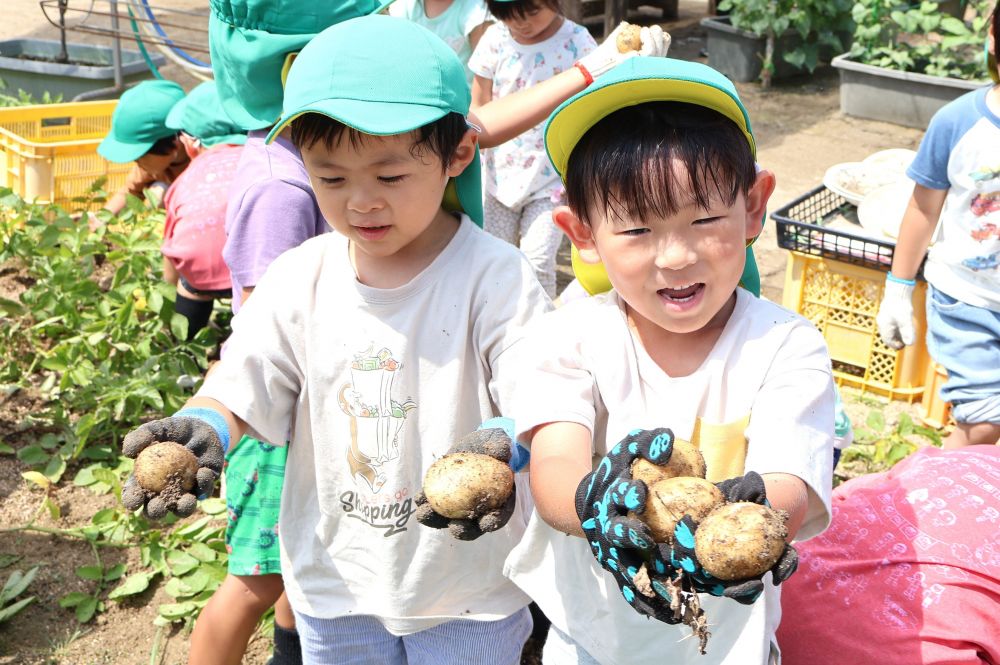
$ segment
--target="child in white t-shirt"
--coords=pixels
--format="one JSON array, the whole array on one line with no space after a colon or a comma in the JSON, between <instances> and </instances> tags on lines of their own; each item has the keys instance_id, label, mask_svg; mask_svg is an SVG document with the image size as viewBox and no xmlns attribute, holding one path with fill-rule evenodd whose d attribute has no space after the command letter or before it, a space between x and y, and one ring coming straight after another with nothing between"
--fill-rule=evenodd
<instances>
[{"instance_id":1,"label":"child in white t-shirt","mask_svg":"<svg viewBox=\"0 0 1000 665\"><path fill-rule=\"evenodd\" d=\"M559 10L558 0L486 0L490 13L500 21L488 28L469 62L469 68L475 75L472 85L473 110L491 102L535 85L574 67L576 62L596 48L595 40L586 29L564 17ZM550 297L556 296L555 263L562 235L552 222L551 212L562 200L562 187L558 176L545 155L541 123L508 142L486 150L484 175L486 220L487 231L521 248Z\"/></svg>"},{"instance_id":2,"label":"child in white t-shirt","mask_svg":"<svg viewBox=\"0 0 1000 665\"><path fill-rule=\"evenodd\" d=\"M484 0L397 0L389 6L389 15L407 19L425 27L438 36L453 49L463 65L467 65L471 56L484 33L492 22ZM472 72L466 67L465 74L470 86L472 81Z\"/></svg>"},{"instance_id":3,"label":"child in white t-shirt","mask_svg":"<svg viewBox=\"0 0 1000 665\"><path fill-rule=\"evenodd\" d=\"M775 585L794 572L798 557L787 545L777 563L761 577L722 582L705 573L692 549L695 525L683 521L668 544L654 544L647 527L627 513L643 513L648 487L631 477L630 464L639 457L663 464L681 439L697 446L707 461L707 479L718 483L729 500L750 500L787 511L788 539L813 537L829 524L834 401L831 365L821 334L803 318L739 288L747 242L759 234L766 205L775 183L773 173L755 169L754 142L747 115L730 81L699 63L640 57L623 63L554 111L544 131L547 150L567 186L568 207L556 208L554 220L576 246L583 261L603 262L614 291L569 303L531 324L519 347L521 389L506 412L531 448L531 485L536 511L504 571L533 598L552 622L543 657L544 664L637 665L647 663L776 663L775 631L781 614ZM664 580L679 576L686 593L697 592L711 633L705 656L671 609ZM652 585L637 584L635 576L645 560Z\"/></svg>"},{"instance_id":4,"label":"child in white t-shirt","mask_svg":"<svg viewBox=\"0 0 1000 665\"><path fill-rule=\"evenodd\" d=\"M527 596L502 575L502 563L523 532L527 514L510 507L491 521L452 520L447 530L424 529L417 524L445 525L420 497L423 474L463 434L498 413L516 386L509 352L527 321L549 309L549 302L519 251L483 232L477 133L466 124L469 93L460 61L449 48L426 29L402 19L379 15L347 20L318 34L299 54L288 75L281 116L267 140L290 127L325 220L337 231L310 239L274 261L236 317L225 355L182 411L131 432L122 446L133 457L155 439L181 442L199 457L198 493L206 493L221 466L222 450L245 434L289 449L278 530L284 588L294 612L305 663L462 664L476 662L516 665L531 625ZM125 505L158 515L175 505L181 511L193 509L193 494L176 497L142 491L132 477L124 490Z\"/></svg>"}]
</instances>

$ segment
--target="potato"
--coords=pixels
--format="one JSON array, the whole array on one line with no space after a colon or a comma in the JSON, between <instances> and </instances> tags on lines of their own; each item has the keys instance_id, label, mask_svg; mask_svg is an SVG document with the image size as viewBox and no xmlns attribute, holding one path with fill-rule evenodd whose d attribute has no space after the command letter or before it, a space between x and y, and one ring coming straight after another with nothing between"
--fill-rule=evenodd
<instances>
[{"instance_id":1,"label":"potato","mask_svg":"<svg viewBox=\"0 0 1000 665\"><path fill-rule=\"evenodd\" d=\"M641 520L649 526L651 534L656 542L664 543L672 541L675 525L685 515L689 515L697 524L716 508L726 501L722 493L713 483L701 478L689 477L664 478L651 485L645 508L642 514L630 514Z\"/></svg>"},{"instance_id":2,"label":"potato","mask_svg":"<svg viewBox=\"0 0 1000 665\"><path fill-rule=\"evenodd\" d=\"M700 478L706 478L706 464L700 450L692 444L685 441L675 440L669 461L664 465L657 465L643 458L636 459L631 466L632 479L642 479L648 487L665 478L688 476Z\"/></svg>"},{"instance_id":3,"label":"potato","mask_svg":"<svg viewBox=\"0 0 1000 665\"><path fill-rule=\"evenodd\" d=\"M724 505L711 512L700 524L695 534L695 553L703 568L718 579L726 581L758 577L771 568L779 559L785 547L788 533L785 523L787 512L774 510L764 505L747 502L737 502Z\"/></svg>"},{"instance_id":4,"label":"potato","mask_svg":"<svg viewBox=\"0 0 1000 665\"><path fill-rule=\"evenodd\" d=\"M641 38L641 27L627 23L623 23L621 29L618 33L616 40L616 45L620 53L626 53L630 51L639 51L642 45Z\"/></svg>"},{"instance_id":5,"label":"potato","mask_svg":"<svg viewBox=\"0 0 1000 665\"><path fill-rule=\"evenodd\" d=\"M146 448L137 456L134 467L134 474L140 486L145 490L152 493L161 493L170 486L175 487L183 492L188 492L194 487L198 466L198 460L188 449L177 443L169 441L152 444Z\"/></svg>"},{"instance_id":6,"label":"potato","mask_svg":"<svg viewBox=\"0 0 1000 665\"><path fill-rule=\"evenodd\" d=\"M433 463L426 473L423 482L423 490L428 502L437 513L450 519L475 519L504 505L513 490L514 479L513 472L507 464L487 455L463 452L450 454Z\"/></svg>"}]
</instances>

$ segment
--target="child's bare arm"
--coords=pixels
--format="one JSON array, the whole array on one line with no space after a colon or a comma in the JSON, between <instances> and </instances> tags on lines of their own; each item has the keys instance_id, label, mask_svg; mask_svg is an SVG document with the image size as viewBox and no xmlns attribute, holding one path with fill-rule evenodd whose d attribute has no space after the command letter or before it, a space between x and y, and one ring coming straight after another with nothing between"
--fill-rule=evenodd
<instances>
[{"instance_id":1,"label":"child's bare arm","mask_svg":"<svg viewBox=\"0 0 1000 665\"><path fill-rule=\"evenodd\" d=\"M925 254L936 226L947 195L948 190L929 188L916 184L905 213L893 257L892 274L903 279L913 279Z\"/></svg>"},{"instance_id":2,"label":"child's bare arm","mask_svg":"<svg viewBox=\"0 0 1000 665\"><path fill-rule=\"evenodd\" d=\"M766 491L767 499L773 508L783 510L789 514L786 523L788 531L787 541L792 541L805 518L808 506L808 493L806 483L795 475L780 473L762 474Z\"/></svg>"},{"instance_id":3,"label":"child's bare arm","mask_svg":"<svg viewBox=\"0 0 1000 665\"><path fill-rule=\"evenodd\" d=\"M469 43L472 51L474 52L480 40L488 27L492 25L492 21L486 21L473 29L468 35Z\"/></svg>"},{"instance_id":4,"label":"child's bare arm","mask_svg":"<svg viewBox=\"0 0 1000 665\"><path fill-rule=\"evenodd\" d=\"M492 100L492 80L475 74L472 85L471 96L471 105L470 110L473 114ZM482 143L482 134L480 137L480 144ZM486 146L479 145L482 147L490 147Z\"/></svg>"},{"instance_id":5,"label":"child's bare arm","mask_svg":"<svg viewBox=\"0 0 1000 665\"><path fill-rule=\"evenodd\" d=\"M590 431L582 425L569 422L556 422L536 427L531 440L530 483L533 498L540 517L553 528L570 535L584 537L576 510L575 503L576 491L581 481L592 469L591 443L592 439Z\"/></svg>"}]
</instances>

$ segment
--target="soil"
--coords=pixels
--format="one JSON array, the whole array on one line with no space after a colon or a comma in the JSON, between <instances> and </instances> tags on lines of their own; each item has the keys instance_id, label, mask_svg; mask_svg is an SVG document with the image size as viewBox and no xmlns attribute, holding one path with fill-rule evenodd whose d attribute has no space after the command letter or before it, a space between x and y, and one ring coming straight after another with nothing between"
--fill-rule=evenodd
<instances>
[{"instance_id":1,"label":"soil","mask_svg":"<svg viewBox=\"0 0 1000 665\"><path fill-rule=\"evenodd\" d=\"M30 522L45 494L20 476L27 469L13 456L0 454L0 565L10 556L19 557L14 564L0 568L0 581L12 570L42 565L30 591L37 601L0 627L0 665L86 664L185 663L188 637L182 630L160 630L152 624L159 604L170 600L156 583L143 595L124 604L113 602L89 624L78 626L69 610L59 608L58 599L70 591L93 591L93 583L81 580L74 572L77 567L94 563L93 554L84 543L39 533L2 531ZM812 74L778 82L769 92L754 84L736 85L752 117L760 164L776 172L777 184L771 211L818 185L827 167L840 162L859 161L872 152L893 147L916 148L922 131L847 117L839 112L838 74L827 66ZM29 391L0 392L0 441L20 449L40 433L32 429L30 414L39 402ZM704 62L705 37L697 23L706 13L705 2L681 0L679 20L662 25L673 37L671 57ZM52 493L63 514L56 523L45 513L36 525L67 527L85 524L97 510L114 505L117 497L94 495L88 490L66 483ZM37 0L5 0L5 22L0 28L0 38L33 37L58 40L58 31L47 23L39 11ZM769 221L755 247L765 297L780 302L787 254L777 247L773 221ZM917 406L865 397L850 389L842 389L846 409L855 423L864 422L870 408L882 409L891 424L903 410L916 416ZM14 299L26 286L15 266L1 266L0 271L0 297ZM271 649L267 639L255 637L244 662L251 665L264 664ZM126 550L100 550L103 563L132 563L136 553ZM523 665L540 664L541 635L536 633L525 649ZM188 90L198 82L172 63L161 70ZM560 255L560 287L571 277L567 250ZM206 0L175 0L176 7L200 9L207 7ZM73 42L107 44L107 38L74 34ZM629 20L647 24L656 11L644 9ZM842 478L854 473L849 469L837 473ZM149 659L155 649L159 658Z\"/></svg>"},{"instance_id":2,"label":"soil","mask_svg":"<svg viewBox=\"0 0 1000 665\"><path fill-rule=\"evenodd\" d=\"M63 64L75 66L96 67L107 67L112 64L108 62L102 62L68 59L64 61L57 57L41 56L22 53L12 57L16 59L56 64Z\"/></svg>"}]
</instances>

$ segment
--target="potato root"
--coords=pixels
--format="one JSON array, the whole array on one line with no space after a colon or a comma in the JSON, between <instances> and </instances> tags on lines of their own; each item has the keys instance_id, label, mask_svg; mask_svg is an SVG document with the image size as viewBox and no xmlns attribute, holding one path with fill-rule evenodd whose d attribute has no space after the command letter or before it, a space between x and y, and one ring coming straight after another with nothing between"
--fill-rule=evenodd
<instances>
[{"instance_id":1,"label":"potato root","mask_svg":"<svg viewBox=\"0 0 1000 665\"><path fill-rule=\"evenodd\" d=\"M618 33L616 40L616 44L617 48L620 53L626 53L630 51L638 51L642 48L641 33L641 27L627 23L623 23L621 29Z\"/></svg>"},{"instance_id":2,"label":"potato root","mask_svg":"<svg viewBox=\"0 0 1000 665\"><path fill-rule=\"evenodd\" d=\"M718 579L727 581L758 577L771 568L779 559L785 547L788 533L785 523L787 514L756 503L736 502L718 507L702 520L695 533L695 553L703 568Z\"/></svg>"},{"instance_id":3,"label":"potato root","mask_svg":"<svg viewBox=\"0 0 1000 665\"><path fill-rule=\"evenodd\" d=\"M182 445L171 441L152 444L144 449L136 458L134 472L139 485L146 491L158 494L171 487L182 492L188 492L194 487L198 468L198 461L194 454Z\"/></svg>"},{"instance_id":4,"label":"potato root","mask_svg":"<svg viewBox=\"0 0 1000 665\"><path fill-rule=\"evenodd\" d=\"M437 513L450 519L475 519L503 506L513 490L514 479L513 472L508 465L488 455L462 452L447 455L433 463L424 476L423 490L428 502Z\"/></svg>"},{"instance_id":5,"label":"potato root","mask_svg":"<svg viewBox=\"0 0 1000 665\"><path fill-rule=\"evenodd\" d=\"M705 478L706 474L706 463L699 449L692 444L685 441L676 440L673 445L673 449L669 461L663 465L657 465L643 458L636 459L631 466L632 478L642 480L649 488L661 479L686 476Z\"/></svg>"},{"instance_id":6,"label":"potato root","mask_svg":"<svg viewBox=\"0 0 1000 665\"><path fill-rule=\"evenodd\" d=\"M716 508L725 502L725 498L720 490L712 483L701 478L683 476L659 480L650 487L643 513L634 516L646 523L654 540L660 543L672 542L675 526L684 515L689 515L693 520L697 524Z\"/></svg>"}]
</instances>

